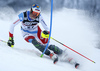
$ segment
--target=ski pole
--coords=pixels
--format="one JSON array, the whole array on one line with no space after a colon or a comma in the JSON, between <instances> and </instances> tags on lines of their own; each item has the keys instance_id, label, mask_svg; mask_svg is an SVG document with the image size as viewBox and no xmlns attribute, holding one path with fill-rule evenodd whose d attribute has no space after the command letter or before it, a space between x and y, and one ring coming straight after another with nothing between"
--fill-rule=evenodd
<instances>
[{"instance_id":1,"label":"ski pole","mask_svg":"<svg viewBox=\"0 0 100 71\"><path fill-rule=\"evenodd\" d=\"M50 38L64 46L78 54L92 62L95 63L94 61L85 56L71 48L62 43L55 39L51 37Z\"/></svg>"},{"instance_id":2,"label":"ski pole","mask_svg":"<svg viewBox=\"0 0 100 71\"><path fill-rule=\"evenodd\" d=\"M6 41L2 40L0 40L1 42L8 43Z\"/></svg>"}]
</instances>

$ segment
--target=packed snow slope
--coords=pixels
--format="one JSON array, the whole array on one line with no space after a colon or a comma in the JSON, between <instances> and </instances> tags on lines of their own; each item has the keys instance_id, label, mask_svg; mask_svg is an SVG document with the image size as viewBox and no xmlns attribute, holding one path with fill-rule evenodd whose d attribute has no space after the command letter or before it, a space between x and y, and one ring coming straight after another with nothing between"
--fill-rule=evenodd
<instances>
[{"instance_id":1,"label":"packed snow slope","mask_svg":"<svg viewBox=\"0 0 100 71\"><path fill-rule=\"evenodd\" d=\"M92 20L91 20L85 16L84 12L82 11L72 9L68 9L64 8L63 10L58 11L54 11L53 14L53 18L52 33L52 37L63 43L73 49L96 62L97 63L94 63L88 60L74 52L70 50L63 46L51 39L50 44L53 44L61 48L62 49L67 49L69 56L73 57L80 65L79 69L75 69L74 66L66 62L58 62L57 64L53 64L53 62L49 57L43 56L45 57L41 58L34 52L38 52L37 51L40 53L32 44L26 42L23 38L21 34L20 25L20 24L17 25L14 30L14 35L15 47L13 48L9 48L11 47L6 46L4 42L0 42L0 71L100 71L100 67L99 69L100 63L100 50L96 48L95 49L96 44L95 42L97 38L97 36L94 31L93 26L92 27L93 23ZM7 41L9 37L9 30L10 24L12 24L15 20L20 12L19 13L15 13L12 9L8 9L12 12L0 12L0 39ZM42 13L43 16L49 28L50 20L50 13ZM42 26L41 28L43 29Z\"/></svg>"}]
</instances>

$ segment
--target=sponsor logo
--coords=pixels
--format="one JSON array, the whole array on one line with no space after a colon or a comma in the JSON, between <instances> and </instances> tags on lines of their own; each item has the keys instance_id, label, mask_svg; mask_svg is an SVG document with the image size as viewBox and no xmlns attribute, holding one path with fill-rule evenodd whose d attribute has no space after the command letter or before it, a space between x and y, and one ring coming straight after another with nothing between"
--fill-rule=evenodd
<instances>
[{"instance_id":1,"label":"sponsor logo","mask_svg":"<svg viewBox=\"0 0 100 71\"><path fill-rule=\"evenodd\" d=\"M37 22L25 22L24 25L29 26L33 26L37 24Z\"/></svg>"}]
</instances>

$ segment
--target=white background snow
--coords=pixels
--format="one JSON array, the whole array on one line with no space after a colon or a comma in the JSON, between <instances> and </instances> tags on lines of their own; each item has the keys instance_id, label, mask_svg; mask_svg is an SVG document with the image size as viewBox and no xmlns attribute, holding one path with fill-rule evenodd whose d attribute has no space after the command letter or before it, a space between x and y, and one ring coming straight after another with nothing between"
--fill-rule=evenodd
<instances>
[{"instance_id":1,"label":"white background snow","mask_svg":"<svg viewBox=\"0 0 100 71\"><path fill-rule=\"evenodd\" d=\"M0 43L0 71L100 71L100 67L99 69L100 63L100 49L95 48L96 45L97 35L94 30L93 27L93 23L94 21L87 17L86 17L84 12L82 11L72 9L68 9L64 8L63 10L58 11L54 11L53 14L52 34L52 37L60 41L66 45L82 54L87 57L96 62L97 63L92 63L92 62L86 59L74 52L70 50L63 46L51 39L51 44L53 44L61 48L62 49L67 49L69 56L73 57L80 65L79 69L75 69L74 66L66 62L67 63L61 62L56 63L58 64L53 64L53 61L47 57L40 58L40 57L36 55L35 51L36 51L40 52L31 44L26 42L23 38L21 34L20 25L20 24L17 25L14 30L14 35L15 47L13 48L11 48L5 45L5 43L1 42ZM15 20L20 12L16 14L14 11L8 13L0 12L0 39L3 40L7 41L9 38L9 30L10 24L12 24ZM50 13L44 13L42 12L44 18L49 28L50 20Z\"/></svg>"}]
</instances>

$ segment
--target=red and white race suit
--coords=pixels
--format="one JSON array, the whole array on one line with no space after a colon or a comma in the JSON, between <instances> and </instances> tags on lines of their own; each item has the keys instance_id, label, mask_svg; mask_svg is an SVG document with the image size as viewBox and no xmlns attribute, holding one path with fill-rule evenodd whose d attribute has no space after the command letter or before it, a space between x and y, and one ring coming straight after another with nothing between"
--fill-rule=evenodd
<instances>
[{"instance_id":1,"label":"red and white race suit","mask_svg":"<svg viewBox=\"0 0 100 71\"><path fill-rule=\"evenodd\" d=\"M14 23L11 24L9 34L10 37L13 37L14 27L21 22L21 29L23 37L27 42L32 42L30 40L35 38L36 40L42 44L47 44L48 40L48 38L42 38L41 35L42 30L41 29L38 24L38 23L41 24L42 24L43 28L48 31L49 31L49 30L45 22L44 21L42 16L41 15L40 13L39 17L35 18L37 19L32 19L29 17L30 11L25 11L27 12L24 12L18 15L19 16L19 20L18 18Z\"/></svg>"}]
</instances>

